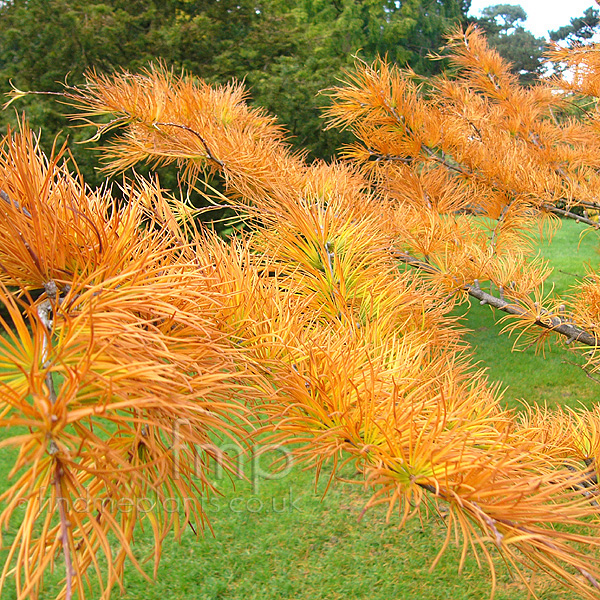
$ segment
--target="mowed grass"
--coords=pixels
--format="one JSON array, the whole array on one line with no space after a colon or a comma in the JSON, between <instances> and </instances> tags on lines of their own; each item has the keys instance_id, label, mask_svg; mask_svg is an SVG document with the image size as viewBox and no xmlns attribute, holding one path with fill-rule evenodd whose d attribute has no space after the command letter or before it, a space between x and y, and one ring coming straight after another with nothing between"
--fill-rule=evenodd
<instances>
[{"instance_id":1,"label":"mowed grass","mask_svg":"<svg viewBox=\"0 0 600 600\"><path fill-rule=\"evenodd\" d=\"M466 337L472 346L475 360L487 367L490 380L500 382L504 389L504 400L508 407L519 407L521 400L554 406L559 405L577 406L581 404L588 406L600 400L600 385L587 376L580 366L583 362L580 352L571 352L558 336L552 336L550 344L546 345L544 353L536 352L535 346L512 351L516 337L501 333L508 321L498 322L506 315L473 301L470 307L464 306L457 308L456 314L466 315L462 324L471 331ZM586 272L585 265L598 267L600 238L598 234L573 221L562 221L562 226L550 241L544 240L538 244L540 253L555 268L545 284L546 292L562 295L584 277ZM587 231L586 235L579 235Z\"/></svg>"},{"instance_id":2,"label":"mowed grass","mask_svg":"<svg viewBox=\"0 0 600 600\"><path fill-rule=\"evenodd\" d=\"M480 569L470 553L461 575L458 571L461 548L452 543L433 572L429 569L444 541L445 529L442 517L432 515L412 520L400 531L396 514L388 522L383 506L359 516L370 494L359 485L336 480L323 498L329 472L327 468L316 486L313 473L296 464L286 475L277 479L254 477L254 485L246 479L223 479L214 481L221 494L204 504L213 530L197 536L187 529L179 542L169 538L163 546L163 556L156 580L150 583L130 567L124 582L124 600L266 600L271 599L476 600L489 598L491 589L489 571L485 565ZM513 340L497 334L502 328L489 308L474 304L465 314L464 325L473 331L468 335L476 359L489 367L490 380L503 382L505 403L516 407L520 398L552 404L594 403L600 389L581 369L567 362L577 357L556 344L545 358L531 349L517 353L511 352ZM573 280L572 274L583 276L585 262L597 263L596 240L589 235L578 248L579 224L566 222L550 244L540 244L540 251L557 266L551 279L562 292ZM499 600L524 600L530 597L523 583L508 573L497 558L498 582L495 597ZM542 575L534 575L532 581L541 600L576 599L580 596L562 590L554 581ZM139 558L151 557L153 549L149 532L138 531L134 551ZM62 567L60 560L58 572L49 581L42 600L55 598ZM0 454L1 481L6 481L13 454L5 449ZM2 600L15 600L14 590L10 586L2 593ZM243 464L244 475L252 480L252 462ZM353 480L357 475L347 468L342 475ZM268 471L268 455L261 459L262 470ZM3 541L9 543L16 523Z\"/></svg>"}]
</instances>

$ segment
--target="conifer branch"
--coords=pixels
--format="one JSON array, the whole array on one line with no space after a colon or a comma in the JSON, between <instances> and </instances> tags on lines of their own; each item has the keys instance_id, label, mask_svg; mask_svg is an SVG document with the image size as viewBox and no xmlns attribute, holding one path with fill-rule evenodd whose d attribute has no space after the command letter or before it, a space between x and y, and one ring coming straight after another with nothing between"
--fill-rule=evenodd
<instances>
[{"instance_id":1,"label":"conifer branch","mask_svg":"<svg viewBox=\"0 0 600 600\"><path fill-rule=\"evenodd\" d=\"M66 577L66 583L65 600L72 600L72 580L74 572L70 553L69 536L68 531L70 526L65 509L65 499L62 492L61 480L62 478L62 465L57 461L55 472L54 482L56 499L58 506L60 522L60 536L62 544L65 561Z\"/></svg>"},{"instance_id":2,"label":"conifer branch","mask_svg":"<svg viewBox=\"0 0 600 600\"><path fill-rule=\"evenodd\" d=\"M63 473L63 468L57 459L55 465L54 483L56 499L59 513L61 538L66 570L66 583L65 600L72 600L72 587L73 569L70 551L68 530L70 526L65 510L65 498L63 494L61 482ZM52 343L51 339L52 335L54 308L58 301L58 287L54 281L48 281L44 286L48 298L39 305L37 312L44 329L44 337L42 349L42 364L45 369L50 366L49 351ZM57 398L56 389L52 371L49 370L45 377L45 382L48 389L48 394L51 405L56 404ZM59 449L54 439L50 438L48 445L48 452L52 457L58 453Z\"/></svg>"},{"instance_id":3,"label":"conifer branch","mask_svg":"<svg viewBox=\"0 0 600 600\"><path fill-rule=\"evenodd\" d=\"M594 202L583 200L576 200L576 205L584 208L588 208L588 209L600 211L600 203L598 202Z\"/></svg>"},{"instance_id":4,"label":"conifer branch","mask_svg":"<svg viewBox=\"0 0 600 600\"><path fill-rule=\"evenodd\" d=\"M423 143L422 148L430 158L452 171L456 172L467 177L471 177L475 175L472 171L468 171L458 164L452 164L448 159L445 153L442 152L442 157L438 156L432 148L424 144Z\"/></svg>"},{"instance_id":5,"label":"conifer branch","mask_svg":"<svg viewBox=\"0 0 600 600\"><path fill-rule=\"evenodd\" d=\"M497 526L503 526L519 532L521 534L533 536L541 547L545 549L550 555L554 554L558 555L562 552L558 546L544 536L542 537L539 531L535 531L512 520L490 516L485 511L476 501L467 501L465 502L460 502L461 509L466 511L470 516L479 526L483 528L483 524L489 528L496 547L501 550L505 542L505 537ZM450 492L438 486L417 482L418 486L432 494L433 496L441 499L449 503L456 502L456 497ZM600 590L600 584L596 578L586 569L573 561L572 565L590 584L595 589Z\"/></svg>"},{"instance_id":6,"label":"conifer branch","mask_svg":"<svg viewBox=\"0 0 600 600\"><path fill-rule=\"evenodd\" d=\"M214 162L222 168L226 165L220 160L214 156L207 142L203 136L199 133L193 129L185 125L172 122L156 122L152 124L155 126L166 126L178 128L188 132L192 134L198 138L201 142L205 149L208 159Z\"/></svg>"},{"instance_id":7,"label":"conifer branch","mask_svg":"<svg viewBox=\"0 0 600 600\"><path fill-rule=\"evenodd\" d=\"M545 210L569 219L589 225L595 229L600 230L600 223L594 221L584 216L544 203L541 207ZM475 172L465 169L460 165L455 165L450 162L445 155L438 156L433 149L423 144L422 148L427 154L431 158L448 169L455 172L468 177L475 176ZM578 202L577 205L585 206L592 209L596 209L600 210L600 205L587 202ZM505 206L498 221L498 224L505 217L506 211L512 203L512 202ZM495 241L495 231L491 242Z\"/></svg>"},{"instance_id":8,"label":"conifer branch","mask_svg":"<svg viewBox=\"0 0 600 600\"><path fill-rule=\"evenodd\" d=\"M473 170L467 169L459 163L455 164L449 160L448 156L441 150L441 157L435 149L425 144L421 144L421 148L429 158L455 173L468 177L476 177L477 175ZM566 218L572 219L578 222L584 223L600 231L600 224L586 217L545 203L541 205L543 209ZM403 157L374 152L373 150L369 149L370 156L369 161L400 161L406 164L411 164L414 158L410 157ZM600 204L584 201L578 201L576 205L596 210L600 210ZM404 124L403 120L394 109L389 109L391 113L398 123ZM563 169L556 169L557 172L566 179L570 179ZM507 209L513 202L504 207L499 222L504 218ZM535 138L532 138L534 145L539 148L543 148ZM492 239L492 246L494 242L495 234ZM480 137L481 133L477 130Z\"/></svg>"},{"instance_id":9,"label":"conifer branch","mask_svg":"<svg viewBox=\"0 0 600 600\"><path fill-rule=\"evenodd\" d=\"M53 306L50 297L38 305L37 314L43 326L44 332L44 337L42 349L42 366L46 369L49 365L49 349L51 345ZM51 404L55 404L57 398L52 373L50 370L46 375L45 379Z\"/></svg>"},{"instance_id":10,"label":"conifer branch","mask_svg":"<svg viewBox=\"0 0 600 600\"><path fill-rule=\"evenodd\" d=\"M578 222L584 223L594 228L595 229L600 230L600 223L594 221L588 218L566 210L558 208L548 204L542 204L543 208L549 212L560 215L565 218L572 219Z\"/></svg>"},{"instance_id":11,"label":"conifer branch","mask_svg":"<svg viewBox=\"0 0 600 600\"><path fill-rule=\"evenodd\" d=\"M511 315L530 319L538 326L565 336L568 343L576 342L593 347L600 347L600 341L592 334L560 317L542 309L544 316L543 320L526 309L518 305L510 303L503 298L495 296L482 290L477 280L472 284L465 284L459 285L459 289L465 291L471 296L479 300L482 305L487 304ZM403 262L431 274L441 274L441 270L405 252L398 252L394 254Z\"/></svg>"},{"instance_id":12,"label":"conifer branch","mask_svg":"<svg viewBox=\"0 0 600 600\"><path fill-rule=\"evenodd\" d=\"M490 247L494 253L496 249L496 245L501 225L506 219L506 217L511 207L515 201L515 198L514 198L504 206L498 219L493 229L490 242Z\"/></svg>"},{"instance_id":13,"label":"conifer branch","mask_svg":"<svg viewBox=\"0 0 600 600\"><path fill-rule=\"evenodd\" d=\"M21 206L16 200L11 199L7 193L3 190L0 190L0 199L1 199L8 204L14 206L24 214L25 216L29 217L33 216L26 208Z\"/></svg>"},{"instance_id":14,"label":"conifer branch","mask_svg":"<svg viewBox=\"0 0 600 600\"><path fill-rule=\"evenodd\" d=\"M368 162L392 161L401 162L405 164L412 164L413 160L411 157L406 157L394 155L386 154L381 154L369 149L369 155Z\"/></svg>"}]
</instances>

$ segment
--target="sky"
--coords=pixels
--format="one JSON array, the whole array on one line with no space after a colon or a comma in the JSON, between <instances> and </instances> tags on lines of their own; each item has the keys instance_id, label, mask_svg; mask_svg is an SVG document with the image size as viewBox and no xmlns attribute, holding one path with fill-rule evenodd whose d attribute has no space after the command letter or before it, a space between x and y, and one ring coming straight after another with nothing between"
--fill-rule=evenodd
<instances>
[{"instance_id":1,"label":"sky","mask_svg":"<svg viewBox=\"0 0 600 600\"><path fill-rule=\"evenodd\" d=\"M479 16L482 9L490 5L505 4L521 5L529 17L523 26L538 37L547 37L548 30L555 30L564 25L568 25L571 18L582 16L585 10L591 6L599 8L593 0L472 0L470 14L474 16Z\"/></svg>"}]
</instances>

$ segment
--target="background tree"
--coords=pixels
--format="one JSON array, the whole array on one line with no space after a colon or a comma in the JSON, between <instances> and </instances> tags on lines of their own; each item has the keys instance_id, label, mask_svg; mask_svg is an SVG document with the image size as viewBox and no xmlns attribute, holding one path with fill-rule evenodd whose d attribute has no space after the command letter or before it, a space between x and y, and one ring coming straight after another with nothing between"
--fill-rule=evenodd
<instances>
[{"instance_id":1,"label":"background tree","mask_svg":"<svg viewBox=\"0 0 600 600\"><path fill-rule=\"evenodd\" d=\"M532 84L544 72L543 57L547 45L543 38L537 38L521 25L527 20L527 14L521 6L508 4L499 4L483 8L480 18L473 20L486 33L490 46L497 50L501 56L512 63L513 72L518 75L522 84Z\"/></svg>"},{"instance_id":2,"label":"background tree","mask_svg":"<svg viewBox=\"0 0 600 600\"><path fill-rule=\"evenodd\" d=\"M4 2L0 9L0 89L9 90L11 80L17 86L53 92L60 91L65 80L74 83L80 82L86 69L110 71L117 65L138 69L161 56L170 57L166 52L168 47L160 31L161 26L176 19L178 2L152 2L141 0L102 3L85 0L26 1ZM64 107L33 98L26 105L32 127L52 131L62 144L67 136ZM92 154L80 151L80 146L69 144L90 184L99 182L95 169L95 160ZM71 141L81 141L88 137L86 132L69 131ZM15 125L17 116L5 111L2 118L4 127L8 123Z\"/></svg>"},{"instance_id":3,"label":"background tree","mask_svg":"<svg viewBox=\"0 0 600 600\"><path fill-rule=\"evenodd\" d=\"M549 32L549 36L552 41L558 41L565 40L571 43L575 42L580 43L590 40L597 31L598 26L600 23L600 14L598 9L593 6L585 10L582 17L572 18L570 24L562 27L554 31Z\"/></svg>"}]
</instances>

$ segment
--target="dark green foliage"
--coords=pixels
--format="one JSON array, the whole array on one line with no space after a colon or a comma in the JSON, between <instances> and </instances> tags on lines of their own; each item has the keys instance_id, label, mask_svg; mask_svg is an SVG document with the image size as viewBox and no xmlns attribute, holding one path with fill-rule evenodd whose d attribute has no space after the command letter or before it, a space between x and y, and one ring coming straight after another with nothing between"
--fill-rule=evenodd
<instances>
[{"instance_id":1,"label":"dark green foliage","mask_svg":"<svg viewBox=\"0 0 600 600\"><path fill-rule=\"evenodd\" d=\"M162 56L168 49L161 32L163 22L176 19L178 1L116 0L104 3L86 0L14 0L0 9L0 92L7 92L11 83L23 90L62 91L65 80L71 84L81 83L85 70L109 71L117 66L135 70ZM70 110L44 97L30 97L19 103L19 110L26 112L32 128L44 130L44 142L47 151L57 135L59 145L66 140L68 124L65 115ZM95 175L96 156L71 143L71 148L89 184L97 184L102 180ZM90 133L85 131L69 130L70 141L83 141ZM11 110L0 114L0 124L15 123L16 115Z\"/></svg>"},{"instance_id":2,"label":"dark green foliage","mask_svg":"<svg viewBox=\"0 0 600 600\"><path fill-rule=\"evenodd\" d=\"M600 12L597 8L591 7L584 11L583 16L571 19L570 24L562 27L555 31L549 32L550 40L557 41L565 40L571 43L580 43L591 38L597 32L600 21Z\"/></svg>"},{"instance_id":3,"label":"dark green foliage","mask_svg":"<svg viewBox=\"0 0 600 600\"><path fill-rule=\"evenodd\" d=\"M439 46L448 27L464 21L469 4L464 0L407 0L402 3L388 0L217 0L109 0L102 2L91 0L15 0L0 4L0 92L8 91L11 82L21 90L60 91L67 75L69 84L79 84L86 69L108 72L117 68L137 71L153 61L162 60L177 70L182 68L213 83L225 82L233 78L245 80L253 101L277 114L290 133L292 143L307 149L312 157L330 158L334 150L348 140L342 132L323 132L319 109L326 101L317 91L335 84L343 69L352 65L355 52L370 61L378 53L427 75L442 65L426 60L427 53ZM43 129L46 146L52 143L55 135L67 129L66 108L43 97L30 97L19 103L19 110L25 110L33 127ZM70 144L87 181L93 184L101 182L94 172L95 155ZM0 125L17 119L13 112L0 113ZM84 140L88 132L70 130L71 141ZM67 133L60 133L58 140L63 142ZM171 187L175 175L167 174Z\"/></svg>"}]
</instances>

